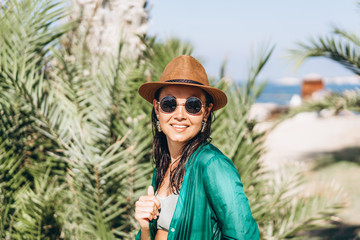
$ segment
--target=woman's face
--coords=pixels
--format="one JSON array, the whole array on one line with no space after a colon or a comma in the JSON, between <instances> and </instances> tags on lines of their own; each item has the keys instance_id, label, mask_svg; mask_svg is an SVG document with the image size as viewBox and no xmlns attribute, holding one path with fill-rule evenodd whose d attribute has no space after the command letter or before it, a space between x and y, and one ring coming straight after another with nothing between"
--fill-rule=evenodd
<instances>
[{"instance_id":1,"label":"woman's face","mask_svg":"<svg viewBox=\"0 0 360 240\"><path fill-rule=\"evenodd\" d=\"M203 105L206 105L206 100L205 95L201 89L196 87L175 85L173 86L167 86L162 89L159 96L159 101L167 96L172 96L176 98L177 106L174 112L168 113L162 111L156 99L154 99L153 103L157 117L160 123L161 128L163 132L167 137L168 145L177 144L185 144L191 139L197 135L201 129L203 120L206 121L212 107L212 104L209 104L209 107L202 107L200 112L196 114L191 114L187 112L184 105L186 101L189 97L196 97L200 99Z\"/></svg>"}]
</instances>

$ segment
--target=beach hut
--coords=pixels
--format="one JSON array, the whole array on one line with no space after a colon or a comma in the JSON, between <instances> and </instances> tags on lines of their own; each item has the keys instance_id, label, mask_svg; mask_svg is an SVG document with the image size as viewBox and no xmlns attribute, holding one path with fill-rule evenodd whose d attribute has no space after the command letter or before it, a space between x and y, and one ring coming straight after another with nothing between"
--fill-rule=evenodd
<instances>
[{"instance_id":1,"label":"beach hut","mask_svg":"<svg viewBox=\"0 0 360 240\"><path fill-rule=\"evenodd\" d=\"M317 91L322 90L324 89L324 85L322 77L320 75L312 73L307 75L303 78L301 89L301 97L303 100L311 98L313 93Z\"/></svg>"}]
</instances>

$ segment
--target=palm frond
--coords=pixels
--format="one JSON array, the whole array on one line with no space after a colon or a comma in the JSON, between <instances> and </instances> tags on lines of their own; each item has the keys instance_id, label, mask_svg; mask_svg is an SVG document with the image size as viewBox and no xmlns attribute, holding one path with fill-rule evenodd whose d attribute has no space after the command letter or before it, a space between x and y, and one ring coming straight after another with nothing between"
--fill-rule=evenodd
<instances>
[{"instance_id":1,"label":"palm frond","mask_svg":"<svg viewBox=\"0 0 360 240\"><path fill-rule=\"evenodd\" d=\"M332 227L334 217L346 204L343 192L335 182L318 184L318 186L322 185L320 190L310 190L310 187L305 182L303 174L290 169L296 166L289 166L281 170L271 182L270 180L268 185L275 186L267 193L273 197L264 199L270 200L265 203L267 207L268 213L262 216L267 219L259 223L264 230L262 233L264 239L303 239L307 231L322 227Z\"/></svg>"},{"instance_id":2,"label":"palm frond","mask_svg":"<svg viewBox=\"0 0 360 240\"><path fill-rule=\"evenodd\" d=\"M360 46L360 36L358 34L354 33L348 31L335 26L334 28L333 26L333 33L343 38L356 45L356 46Z\"/></svg>"},{"instance_id":3,"label":"palm frond","mask_svg":"<svg viewBox=\"0 0 360 240\"><path fill-rule=\"evenodd\" d=\"M9 148L9 144L4 140L0 138L0 234L1 238L5 238L7 234L7 230L14 227L13 222L13 216L16 210L13 206L17 192L25 185L27 180L24 174L24 168L25 160L23 154L17 154L15 146Z\"/></svg>"},{"instance_id":4,"label":"palm frond","mask_svg":"<svg viewBox=\"0 0 360 240\"><path fill-rule=\"evenodd\" d=\"M50 178L50 169L40 178L35 178L33 189L30 185L27 185L20 190L16 195L16 200L14 204L16 211L14 218L14 231L12 232L12 236L17 239L21 239L25 236L32 236L32 238L45 239L57 239L61 232L62 222L61 216L57 215L57 213L63 211L62 207L63 191L64 185L60 185L56 178Z\"/></svg>"},{"instance_id":5,"label":"palm frond","mask_svg":"<svg viewBox=\"0 0 360 240\"><path fill-rule=\"evenodd\" d=\"M297 62L297 66L301 65L307 58L314 57L325 57L335 61L342 65L346 68L358 75L360 74L360 60L359 47L356 42L354 42L350 39L355 36L347 35L346 39L329 36L325 37L319 37L316 39L312 39L307 43L298 43L298 48L289 51L291 55Z\"/></svg>"}]
</instances>

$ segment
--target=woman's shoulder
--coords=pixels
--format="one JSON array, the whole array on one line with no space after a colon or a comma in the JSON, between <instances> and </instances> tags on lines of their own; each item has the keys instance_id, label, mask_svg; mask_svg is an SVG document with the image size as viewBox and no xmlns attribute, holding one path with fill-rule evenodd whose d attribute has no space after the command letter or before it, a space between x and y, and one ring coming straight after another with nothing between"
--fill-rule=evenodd
<instances>
[{"instance_id":1,"label":"woman's shoulder","mask_svg":"<svg viewBox=\"0 0 360 240\"><path fill-rule=\"evenodd\" d=\"M240 176L233 162L224 154L217 148L213 144L209 144L205 145L200 153L199 151L198 159L196 160L196 164L195 168L202 173L202 176L204 176L204 180L206 181L211 178L212 179L219 179L216 181L220 182L226 179L231 179L232 182L234 179L238 179L240 184L241 184L240 180Z\"/></svg>"},{"instance_id":2,"label":"woman's shoulder","mask_svg":"<svg viewBox=\"0 0 360 240\"><path fill-rule=\"evenodd\" d=\"M225 155L216 147L210 143L204 145L199 153L197 157L197 161L201 166L206 167L210 165L210 164L214 165L219 164L224 164L233 166L233 164L231 160Z\"/></svg>"}]
</instances>

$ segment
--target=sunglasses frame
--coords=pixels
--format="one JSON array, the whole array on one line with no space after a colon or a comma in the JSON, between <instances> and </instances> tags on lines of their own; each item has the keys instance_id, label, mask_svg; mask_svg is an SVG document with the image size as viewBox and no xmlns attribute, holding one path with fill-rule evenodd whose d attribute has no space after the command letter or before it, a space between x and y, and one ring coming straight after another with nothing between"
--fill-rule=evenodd
<instances>
[{"instance_id":1,"label":"sunglasses frame","mask_svg":"<svg viewBox=\"0 0 360 240\"><path fill-rule=\"evenodd\" d=\"M201 105L201 106L205 108L206 106L206 104L202 104L204 103L197 97L190 97L186 99L185 103L183 103L179 104L176 100L176 98L172 96L166 96L164 97L159 101L155 103L159 104L160 108L162 112L170 114L174 112L175 112L176 108L179 106L184 106L185 109L188 114L195 115L201 112L201 108L199 111L199 112L194 113L190 113L187 109L185 105L186 105L187 101L191 98L195 98L200 101ZM161 105L161 101L167 97L170 97L175 99L176 103L177 104L175 110L171 112L167 112L162 109Z\"/></svg>"}]
</instances>

